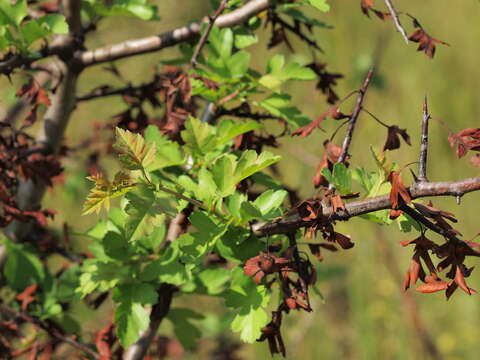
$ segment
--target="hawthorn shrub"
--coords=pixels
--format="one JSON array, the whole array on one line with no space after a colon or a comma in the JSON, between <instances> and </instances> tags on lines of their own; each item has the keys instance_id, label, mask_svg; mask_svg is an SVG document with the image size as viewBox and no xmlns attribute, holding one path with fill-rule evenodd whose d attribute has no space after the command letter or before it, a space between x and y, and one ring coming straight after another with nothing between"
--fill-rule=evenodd
<instances>
[{"instance_id":1,"label":"hawthorn shrub","mask_svg":"<svg viewBox=\"0 0 480 360\"><path fill-rule=\"evenodd\" d=\"M69 345L69 358L116 359L162 358L181 354L184 349L195 351L197 340L205 335L193 322L203 318L202 309L174 306L183 296L201 295L211 302L221 300L230 318L229 328L245 342L266 342L271 353L287 355L281 332L283 319L294 311L312 312L310 296L317 296L317 270L326 253L354 248L356 239L337 230L338 221L356 222L355 216L380 225L397 225L407 238L400 244L412 250L412 259L403 279L403 290L413 287L424 293L444 291L448 300L458 289L470 295L476 292L465 282L474 269L465 265L466 258L480 256L479 244L462 238L454 214L417 199L436 196L461 196L480 189L480 177L433 183L427 177L429 122L435 119L448 129L448 140L459 158L480 151L480 128L451 131L445 123L430 115L426 97L423 102L420 156L414 163L399 165L389 159L388 153L412 143L407 130L380 119L365 106L368 90L377 70L367 71L361 84L344 96L334 88L343 76L318 59L323 51L316 37L332 27L318 19L335 4L326 0L212 0L208 17L165 33L89 49L85 44L106 17L131 16L147 22L169 17L145 0L18 1L0 0L0 72L10 79L21 79L16 101L0 125L0 224L3 228L0 357L49 359L66 354L63 344ZM66 175L61 164L81 153L88 155L86 170L92 188L84 201L83 214L101 214L93 227L84 233L67 223L60 232L48 225L58 209L45 209L41 203L45 189L58 183ZM276 166L282 159L270 150L279 146L283 137L296 136L300 148L304 137L320 135L324 121L339 124L333 133L321 135L325 151L312 178L312 196L303 200L276 175ZM116 87L107 84L78 95L77 84L85 69L95 65L109 63L105 69L124 82L115 61L161 50L175 46L177 58L161 61L145 84ZM396 10L391 0L361 0L359 10L367 16L384 21L407 42L418 43L418 50L433 59L437 45L449 45L431 36L412 15ZM107 126L97 124L88 139L74 147L64 142L62 137L77 104L97 99L121 97L125 110L112 116ZM366 169L357 165L349 150L359 118L370 117L386 130L382 151L369 147L376 168ZM308 80L325 97L318 117L311 119L293 104L289 83ZM113 314L93 335L71 316L69 309L80 302L95 310L108 299L113 302ZM273 51L260 71L250 65L255 54L250 48L266 35L268 49L283 46L312 60L299 63ZM236 360L239 345L223 335L217 338L216 358ZM98 159L111 156L120 164L116 174L104 170ZM158 335L158 328L164 319L172 321L175 338ZM87 251L74 251L69 240L74 236L90 244ZM431 356L438 356L434 343L423 333ZM281 133L272 132L271 121L282 127ZM478 153L471 158L472 165L480 166ZM404 182L409 169L414 178L408 185ZM403 24L411 24L410 36Z\"/></svg>"}]
</instances>

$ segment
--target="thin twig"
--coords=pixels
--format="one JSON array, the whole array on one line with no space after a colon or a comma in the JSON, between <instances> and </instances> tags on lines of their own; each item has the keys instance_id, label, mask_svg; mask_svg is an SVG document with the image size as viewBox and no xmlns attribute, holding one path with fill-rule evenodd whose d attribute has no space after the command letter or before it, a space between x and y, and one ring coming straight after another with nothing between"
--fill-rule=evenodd
<instances>
[{"instance_id":1,"label":"thin twig","mask_svg":"<svg viewBox=\"0 0 480 360\"><path fill-rule=\"evenodd\" d=\"M388 8L391 15L394 23L397 30L402 36L408 45L409 41L408 36L405 30L401 24L399 18L398 14L391 1L392 0L384 0L387 7Z\"/></svg>"},{"instance_id":2,"label":"thin twig","mask_svg":"<svg viewBox=\"0 0 480 360\"><path fill-rule=\"evenodd\" d=\"M225 9L227 5L227 0L222 0L219 6L212 17L209 17L209 22L208 26L205 31L202 35L194 52L190 61L190 65L193 67L197 67L197 59L199 55L206 43L209 35L212 29L215 22L220 15Z\"/></svg>"},{"instance_id":3,"label":"thin twig","mask_svg":"<svg viewBox=\"0 0 480 360\"><path fill-rule=\"evenodd\" d=\"M370 69L359 92L354 110L349 121L349 124L345 138L343 143L341 155L338 159L337 163L342 163L345 161L348 154L350 144L352 140L353 133L359 115L362 108L362 104L371 79L373 74L373 69Z\"/></svg>"},{"instance_id":4,"label":"thin twig","mask_svg":"<svg viewBox=\"0 0 480 360\"><path fill-rule=\"evenodd\" d=\"M428 181L427 178L427 165L428 143L428 131L429 125L430 115L428 111L427 97L425 96L423 107L422 131L421 142L420 154L419 167L419 176L418 178L420 182L424 182Z\"/></svg>"},{"instance_id":5,"label":"thin twig","mask_svg":"<svg viewBox=\"0 0 480 360\"><path fill-rule=\"evenodd\" d=\"M86 67L127 57L158 51L167 47L174 46L178 44L195 38L200 35L201 24L209 22L208 16L199 22L190 24L158 35L137 39L129 40L119 43L87 51L81 52L75 55L75 58L78 63ZM253 0L248 2L243 6L227 14L219 16L215 23L219 28L231 27L241 23L267 9L271 4L273 0Z\"/></svg>"},{"instance_id":6,"label":"thin twig","mask_svg":"<svg viewBox=\"0 0 480 360\"><path fill-rule=\"evenodd\" d=\"M379 118L369 111L364 107L362 107L362 111L363 111L369 115L371 117L378 123L383 126L387 128L391 127L389 126L379 119Z\"/></svg>"},{"instance_id":7,"label":"thin twig","mask_svg":"<svg viewBox=\"0 0 480 360\"><path fill-rule=\"evenodd\" d=\"M45 331L50 335L56 338L60 341L68 344L74 347L91 356L95 359L100 359L100 355L86 345L79 342L65 335L59 330L54 327L50 326L41 320L35 317L26 314L22 312L18 312L4 304L0 304L0 311L5 314L7 314L23 321L33 324L35 327L40 328Z\"/></svg>"}]
</instances>

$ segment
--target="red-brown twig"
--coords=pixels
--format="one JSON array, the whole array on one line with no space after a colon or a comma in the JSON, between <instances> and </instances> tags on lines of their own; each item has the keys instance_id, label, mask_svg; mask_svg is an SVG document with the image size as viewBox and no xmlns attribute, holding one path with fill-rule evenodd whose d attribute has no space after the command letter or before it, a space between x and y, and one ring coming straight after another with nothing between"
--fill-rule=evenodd
<instances>
[{"instance_id":1,"label":"red-brown twig","mask_svg":"<svg viewBox=\"0 0 480 360\"><path fill-rule=\"evenodd\" d=\"M0 304L0 312L32 324L36 327L41 329L45 331L50 335L54 337L60 341L68 344L76 348L89 355L95 359L100 359L100 355L86 345L79 342L65 335L59 330L54 327L50 326L44 322L39 319L35 317L30 316L22 312L18 312L3 304Z\"/></svg>"},{"instance_id":2,"label":"red-brown twig","mask_svg":"<svg viewBox=\"0 0 480 360\"><path fill-rule=\"evenodd\" d=\"M421 144L420 152L419 169L419 176L418 178L420 182L426 182L427 180L426 171L427 173L427 165L428 143L428 135L429 121L431 117L428 111L427 97L425 97L423 107L422 129Z\"/></svg>"},{"instance_id":3,"label":"red-brown twig","mask_svg":"<svg viewBox=\"0 0 480 360\"><path fill-rule=\"evenodd\" d=\"M197 64L197 59L201 51L205 45L207 41L209 35L217 19L220 15L225 9L227 5L227 0L222 0L219 6L212 17L209 17L209 23L205 31L202 35L194 52L190 61L190 65L194 68Z\"/></svg>"},{"instance_id":4,"label":"red-brown twig","mask_svg":"<svg viewBox=\"0 0 480 360\"><path fill-rule=\"evenodd\" d=\"M451 196L460 197L467 193L480 190L480 176L456 181L446 182L423 182L416 183L409 187L409 192L412 199L436 196ZM322 213L324 217L334 221L337 220L348 220L349 218L385 209L391 209L391 203L389 194L355 201L345 204L345 211L340 211L334 212L332 207L328 207L323 209ZM315 223L317 219L305 221L297 216L292 218L282 219L263 224L259 224L254 227L253 231L255 235L261 237L276 234L288 234L294 230L310 226Z\"/></svg>"}]
</instances>

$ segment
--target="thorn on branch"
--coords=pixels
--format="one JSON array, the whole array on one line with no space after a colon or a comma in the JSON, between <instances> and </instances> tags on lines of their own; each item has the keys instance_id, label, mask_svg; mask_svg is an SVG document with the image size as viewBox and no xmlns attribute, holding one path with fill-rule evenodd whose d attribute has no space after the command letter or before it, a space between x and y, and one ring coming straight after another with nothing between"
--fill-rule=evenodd
<instances>
[{"instance_id":1,"label":"thorn on branch","mask_svg":"<svg viewBox=\"0 0 480 360\"><path fill-rule=\"evenodd\" d=\"M401 35L407 44L409 43L409 38L399 19L399 16L391 1L392 0L384 0L387 7L389 11L395 26L397 30Z\"/></svg>"},{"instance_id":2,"label":"thorn on branch","mask_svg":"<svg viewBox=\"0 0 480 360\"><path fill-rule=\"evenodd\" d=\"M425 96L423 107L422 131L421 142L420 154L419 165L419 176L418 178L420 182L424 182L428 181L426 175L427 165L428 143L428 131L429 121L431 117L429 113L428 108L427 97Z\"/></svg>"}]
</instances>

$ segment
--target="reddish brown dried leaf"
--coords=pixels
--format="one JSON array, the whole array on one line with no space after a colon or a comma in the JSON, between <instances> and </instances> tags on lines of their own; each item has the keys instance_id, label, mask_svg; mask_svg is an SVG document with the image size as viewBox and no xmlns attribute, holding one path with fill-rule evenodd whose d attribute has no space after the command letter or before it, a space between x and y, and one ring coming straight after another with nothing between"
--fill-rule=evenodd
<instances>
[{"instance_id":1,"label":"reddish brown dried leaf","mask_svg":"<svg viewBox=\"0 0 480 360\"><path fill-rule=\"evenodd\" d=\"M405 142L409 145L411 145L410 137L406 131L406 129L402 129L395 125L388 127L388 132L386 141L383 150L394 150L400 148L400 136L402 137Z\"/></svg>"},{"instance_id":2,"label":"reddish brown dried leaf","mask_svg":"<svg viewBox=\"0 0 480 360\"><path fill-rule=\"evenodd\" d=\"M399 171L391 171L388 177L388 181L391 183L392 187L390 194L390 201L393 209L398 209L398 208L402 201L406 204L410 203L411 199L410 195L401 178Z\"/></svg>"},{"instance_id":3,"label":"reddish brown dried leaf","mask_svg":"<svg viewBox=\"0 0 480 360\"><path fill-rule=\"evenodd\" d=\"M37 283L32 285L28 286L23 292L17 295L16 299L22 302L21 307L22 311L27 311L27 308L30 303L36 300L34 296L32 295L37 291L38 287Z\"/></svg>"},{"instance_id":4,"label":"reddish brown dried leaf","mask_svg":"<svg viewBox=\"0 0 480 360\"><path fill-rule=\"evenodd\" d=\"M469 295L472 295L471 290L467 285L465 281L464 276L461 270L461 268L460 266L456 266L455 276L454 280L463 291Z\"/></svg>"},{"instance_id":5,"label":"reddish brown dried leaf","mask_svg":"<svg viewBox=\"0 0 480 360\"><path fill-rule=\"evenodd\" d=\"M426 283L421 285L416 288L417 291L424 293L431 293L446 290L449 284L447 282L443 281L435 281L437 282Z\"/></svg>"},{"instance_id":6,"label":"reddish brown dried leaf","mask_svg":"<svg viewBox=\"0 0 480 360\"><path fill-rule=\"evenodd\" d=\"M353 247L354 247L354 243L351 240L350 236L347 236L337 232L335 232L334 235L334 240L344 249L349 249Z\"/></svg>"}]
</instances>

